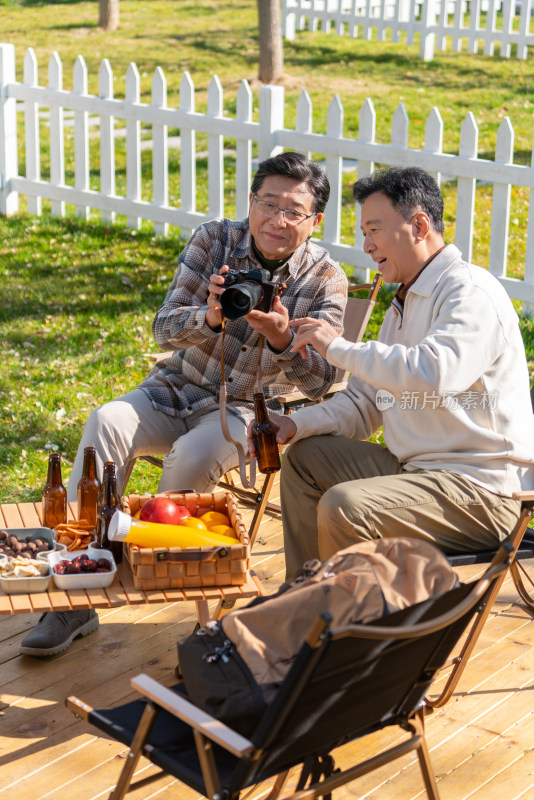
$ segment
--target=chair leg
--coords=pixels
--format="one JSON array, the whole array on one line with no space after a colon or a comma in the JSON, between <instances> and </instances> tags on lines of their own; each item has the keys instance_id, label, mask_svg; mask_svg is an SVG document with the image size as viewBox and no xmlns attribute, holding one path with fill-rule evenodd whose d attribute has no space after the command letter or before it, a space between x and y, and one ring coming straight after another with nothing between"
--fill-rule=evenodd
<instances>
[{"instance_id":1,"label":"chair leg","mask_svg":"<svg viewBox=\"0 0 534 800\"><path fill-rule=\"evenodd\" d=\"M289 777L290 771L286 769L286 771L277 775L271 788L265 790L258 795L254 795L254 800L276 800L283 790ZM245 796L244 800L246 800Z\"/></svg>"},{"instance_id":2,"label":"chair leg","mask_svg":"<svg viewBox=\"0 0 534 800\"><path fill-rule=\"evenodd\" d=\"M425 697L425 702L429 709L440 708L450 699L467 664L490 612L500 591L506 575L506 569L495 582L486 603L476 614L459 656L454 659L454 665L447 681L440 695L435 698ZM516 564L513 559L532 517L532 509L524 508L508 540L511 549L509 558L511 558L510 571L513 578ZM525 590L527 606L531 607L532 599ZM501 556L502 547L494 559L501 559L501 563L505 556ZM517 576L522 587L521 576Z\"/></svg>"},{"instance_id":3,"label":"chair leg","mask_svg":"<svg viewBox=\"0 0 534 800\"><path fill-rule=\"evenodd\" d=\"M203 599L195 601L197 614L197 618L200 626L201 627L205 626L210 620L209 610L208 605L208 600Z\"/></svg>"},{"instance_id":4,"label":"chair leg","mask_svg":"<svg viewBox=\"0 0 534 800\"><path fill-rule=\"evenodd\" d=\"M439 708L446 704L452 695L466 666L488 616L496 600L506 575L506 569L495 582L492 590L484 606L480 608L474 618L459 656L454 659L454 665L441 693L437 698L425 697L425 703L431 709ZM512 561L510 568L513 577L514 571L514 556L522 540L532 515L532 509L524 508L508 540L511 549L509 556ZM500 559L501 563L505 556L501 554L504 548L501 548L494 560Z\"/></svg>"},{"instance_id":5,"label":"chair leg","mask_svg":"<svg viewBox=\"0 0 534 800\"><path fill-rule=\"evenodd\" d=\"M252 521L248 532L250 543L250 548L252 549L263 515L268 504L268 500L272 486L276 477L276 473L270 473L265 479L259 495L259 502L254 513Z\"/></svg>"},{"instance_id":6,"label":"chair leg","mask_svg":"<svg viewBox=\"0 0 534 800\"><path fill-rule=\"evenodd\" d=\"M157 710L151 703L147 703L139 723L130 748L126 762L120 774L118 783L109 796L109 800L123 800L124 796L128 792L131 781L139 760L142 754L143 748L152 727L155 721Z\"/></svg>"},{"instance_id":7,"label":"chair leg","mask_svg":"<svg viewBox=\"0 0 534 800\"><path fill-rule=\"evenodd\" d=\"M120 490L121 495L125 495L127 486L137 459L133 458L126 464L124 477L123 484L121 491Z\"/></svg>"},{"instance_id":8,"label":"chair leg","mask_svg":"<svg viewBox=\"0 0 534 800\"><path fill-rule=\"evenodd\" d=\"M526 583L527 581L534 590L534 582L521 563L515 559L510 568L515 587L521 599L531 614L534 615L534 596L531 588L530 593L527 588Z\"/></svg>"},{"instance_id":9,"label":"chair leg","mask_svg":"<svg viewBox=\"0 0 534 800\"><path fill-rule=\"evenodd\" d=\"M418 746L416 750L423 779L429 800L439 800L439 793L428 750L424 733L424 708L416 713L417 725L421 738Z\"/></svg>"},{"instance_id":10,"label":"chair leg","mask_svg":"<svg viewBox=\"0 0 534 800\"><path fill-rule=\"evenodd\" d=\"M193 728L193 734L200 763L202 774L206 788L208 798L214 800L215 796L220 796L221 789L218 775L214 757L212 743L197 730Z\"/></svg>"}]
</instances>

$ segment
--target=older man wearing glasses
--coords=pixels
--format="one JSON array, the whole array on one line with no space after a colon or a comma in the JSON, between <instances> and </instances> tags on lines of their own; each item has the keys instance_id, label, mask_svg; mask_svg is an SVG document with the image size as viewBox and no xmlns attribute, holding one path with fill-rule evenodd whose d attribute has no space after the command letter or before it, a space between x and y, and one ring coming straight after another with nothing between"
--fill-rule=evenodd
<instances>
[{"instance_id":1,"label":"older man wearing glasses","mask_svg":"<svg viewBox=\"0 0 534 800\"><path fill-rule=\"evenodd\" d=\"M122 492L126 467L132 458L152 454L165 455L158 491L190 489L200 492L212 491L227 470L238 465L237 449L222 433L218 403L223 349L221 295L226 291L224 275L230 270L247 273L262 268L273 282L285 285L281 296L275 296L270 311L252 310L231 320L225 312L224 362L228 397L228 427L233 440L247 445L247 425L253 416L253 395L258 364L260 334L266 344L261 349L261 376L269 410L281 411L277 396L297 388L312 400L321 397L334 381L337 372L316 349L309 347L306 360L293 350L295 333L288 324L290 319L306 317L323 320L341 333L348 282L343 271L324 249L309 240L321 221L331 188L324 170L300 153L284 153L261 162L252 183L248 218L238 222L220 218L199 226L180 255L178 269L153 322L153 334L160 348L173 351L171 358L158 362L144 382L131 392L94 410L86 423L68 485L68 500L75 503L85 447L95 446L100 473L104 461L116 462L118 489ZM46 614L22 642L21 652L36 656L52 655L66 649L74 637L97 629L98 618L93 610Z\"/></svg>"}]
</instances>

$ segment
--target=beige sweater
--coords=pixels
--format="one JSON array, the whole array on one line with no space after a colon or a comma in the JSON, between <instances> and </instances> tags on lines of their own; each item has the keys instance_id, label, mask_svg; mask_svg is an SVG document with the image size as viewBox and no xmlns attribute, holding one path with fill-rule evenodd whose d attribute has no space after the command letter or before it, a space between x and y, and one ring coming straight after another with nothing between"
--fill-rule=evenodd
<instances>
[{"instance_id":1,"label":"beige sweater","mask_svg":"<svg viewBox=\"0 0 534 800\"><path fill-rule=\"evenodd\" d=\"M451 470L500 495L510 496L516 489L534 489L534 418L530 401L528 371L517 315L500 282L484 269L463 262L459 249L450 244L433 260L407 292L403 315L395 300L389 308L377 341L353 344L338 336L328 348L327 360L352 374L347 389L321 405L300 409L291 416L298 428L295 440L316 434L328 434L366 439L383 424L385 445L408 469Z\"/></svg>"}]
</instances>

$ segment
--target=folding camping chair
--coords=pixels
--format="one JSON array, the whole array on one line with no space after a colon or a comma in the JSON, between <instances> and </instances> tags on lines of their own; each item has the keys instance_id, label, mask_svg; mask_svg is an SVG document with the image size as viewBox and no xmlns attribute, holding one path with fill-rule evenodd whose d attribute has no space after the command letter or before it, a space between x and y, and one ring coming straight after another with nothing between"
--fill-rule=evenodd
<instances>
[{"instance_id":1,"label":"folding camping chair","mask_svg":"<svg viewBox=\"0 0 534 800\"><path fill-rule=\"evenodd\" d=\"M534 583L521 563L522 560L534 558L534 531L528 527L534 508L534 492L522 491L514 494L514 498L522 502L521 513L515 526L506 542L510 554L509 561L509 569L518 593L530 612L534 617L534 596L529 591L527 584L534 588ZM445 664L444 668L452 668L449 676L439 696L426 698L427 705L432 708L442 707L451 697L466 666L488 616L498 595L506 575L505 570L495 582L491 591L483 603L478 608L460 653ZM449 554L445 555L452 567L468 565L490 563L495 557L495 551L484 551L479 553Z\"/></svg>"},{"instance_id":2,"label":"folding camping chair","mask_svg":"<svg viewBox=\"0 0 534 800\"><path fill-rule=\"evenodd\" d=\"M279 798L293 767L298 774L296 789L283 797L309 799L321 796L409 752L416 751L427 795L432 800L440 800L425 740L424 727L424 697L438 670L455 646L479 604L484 602L509 564L508 551L503 546L484 576L475 583L463 584L441 595L383 618L373 624L348 626L330 630L328 614L319 616L273 700L249 739L192 705L182 684L169 689L144 674L136 677L130 683L144 697L114 709L94 709L75 697L69 697L65 704L73 712L131 749L110 800L121 800L129 790L138 789L166 772L210 800L238 800L242 791L274 778L273 789L262 797ZM360 763L344 764L342 771L334 769L332 750L388 726L400 726L408 734L405 740ZM140 757L144 756L162 771L131 783ZM342 758L349 760L346 750Z\"/></svg>"},{"instance_id":3,"label":"folding camping chair","mask_svg":"<svg viewBox=\"0 0 534 800\"><path fill-rule=\"evenodd\" d=\"M518 594L530 613L534 616L534 582L521 562L530 559L534 559L534 531L529 527L534 507L534 491L519 491L512 496L521 502L521 512L517 522L507 541L510 551L510 572ZM450 699L466 666L471 653L500 590L505 573L495 585L491 595L477 613L460 654L444 667L452 667L449 677L440 695L434 698L427 698L427 704L433 708L441 707ZM467 553L447 554L448 562L454 567L490 563L495 555L495 550ZM530 392L532 405L534 411L534 385Z\"/></svg>"},{"instance_id":4,"label":"folding camping chair","mask_svg":"<svg viewBox=\"0 0 534 800\"><path fill-rule=\"evenodd\" d=\"M381 273L376 273L372 283L348 286L348 292L367 291L367 297L348 297L344 317L344 338L356 343L362 339L377 298L383 279ZM242 502L252 505L255 509L248 534L252 548L264 513L267 509L274 513L280 513L280 506L268 500L277 473L264 476L259 489L253 487L248 489L235 485L232 472L228 472L218 484L219 488L227 489L236 495ZM288 414L295 405L312 402L303 394L296 391L277 398ZM345 388L349 376L344 372L320 401ZM157 456L146 455L139 458L162 469L164 461ZM123 494L126 494L126 487L136 461L134 458L129 463L125 477ZM157 361L171 356L171 352L152 355L152 360ZM184 489L188 487L177 487L177 489Z\"/></svg>"}]
</instances>

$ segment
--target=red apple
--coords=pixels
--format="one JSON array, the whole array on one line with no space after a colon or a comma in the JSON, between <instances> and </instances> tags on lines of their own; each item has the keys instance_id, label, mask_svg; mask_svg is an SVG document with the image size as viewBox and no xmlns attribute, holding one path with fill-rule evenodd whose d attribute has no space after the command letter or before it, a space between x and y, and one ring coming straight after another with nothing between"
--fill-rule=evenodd
<instances>
[{"instance_id":1,"label":"red apple","mask_svg":"<svg viewBox=\"0 0 534 800\"><path fill-rule=\"evenodd\" d=\"M139 516L140 520L163 524L180 524L184 519L192 515L185 506L179 505L170 499L165 497L154 497L149 500L142 506Z\"/></svg>"}]
</instances>

